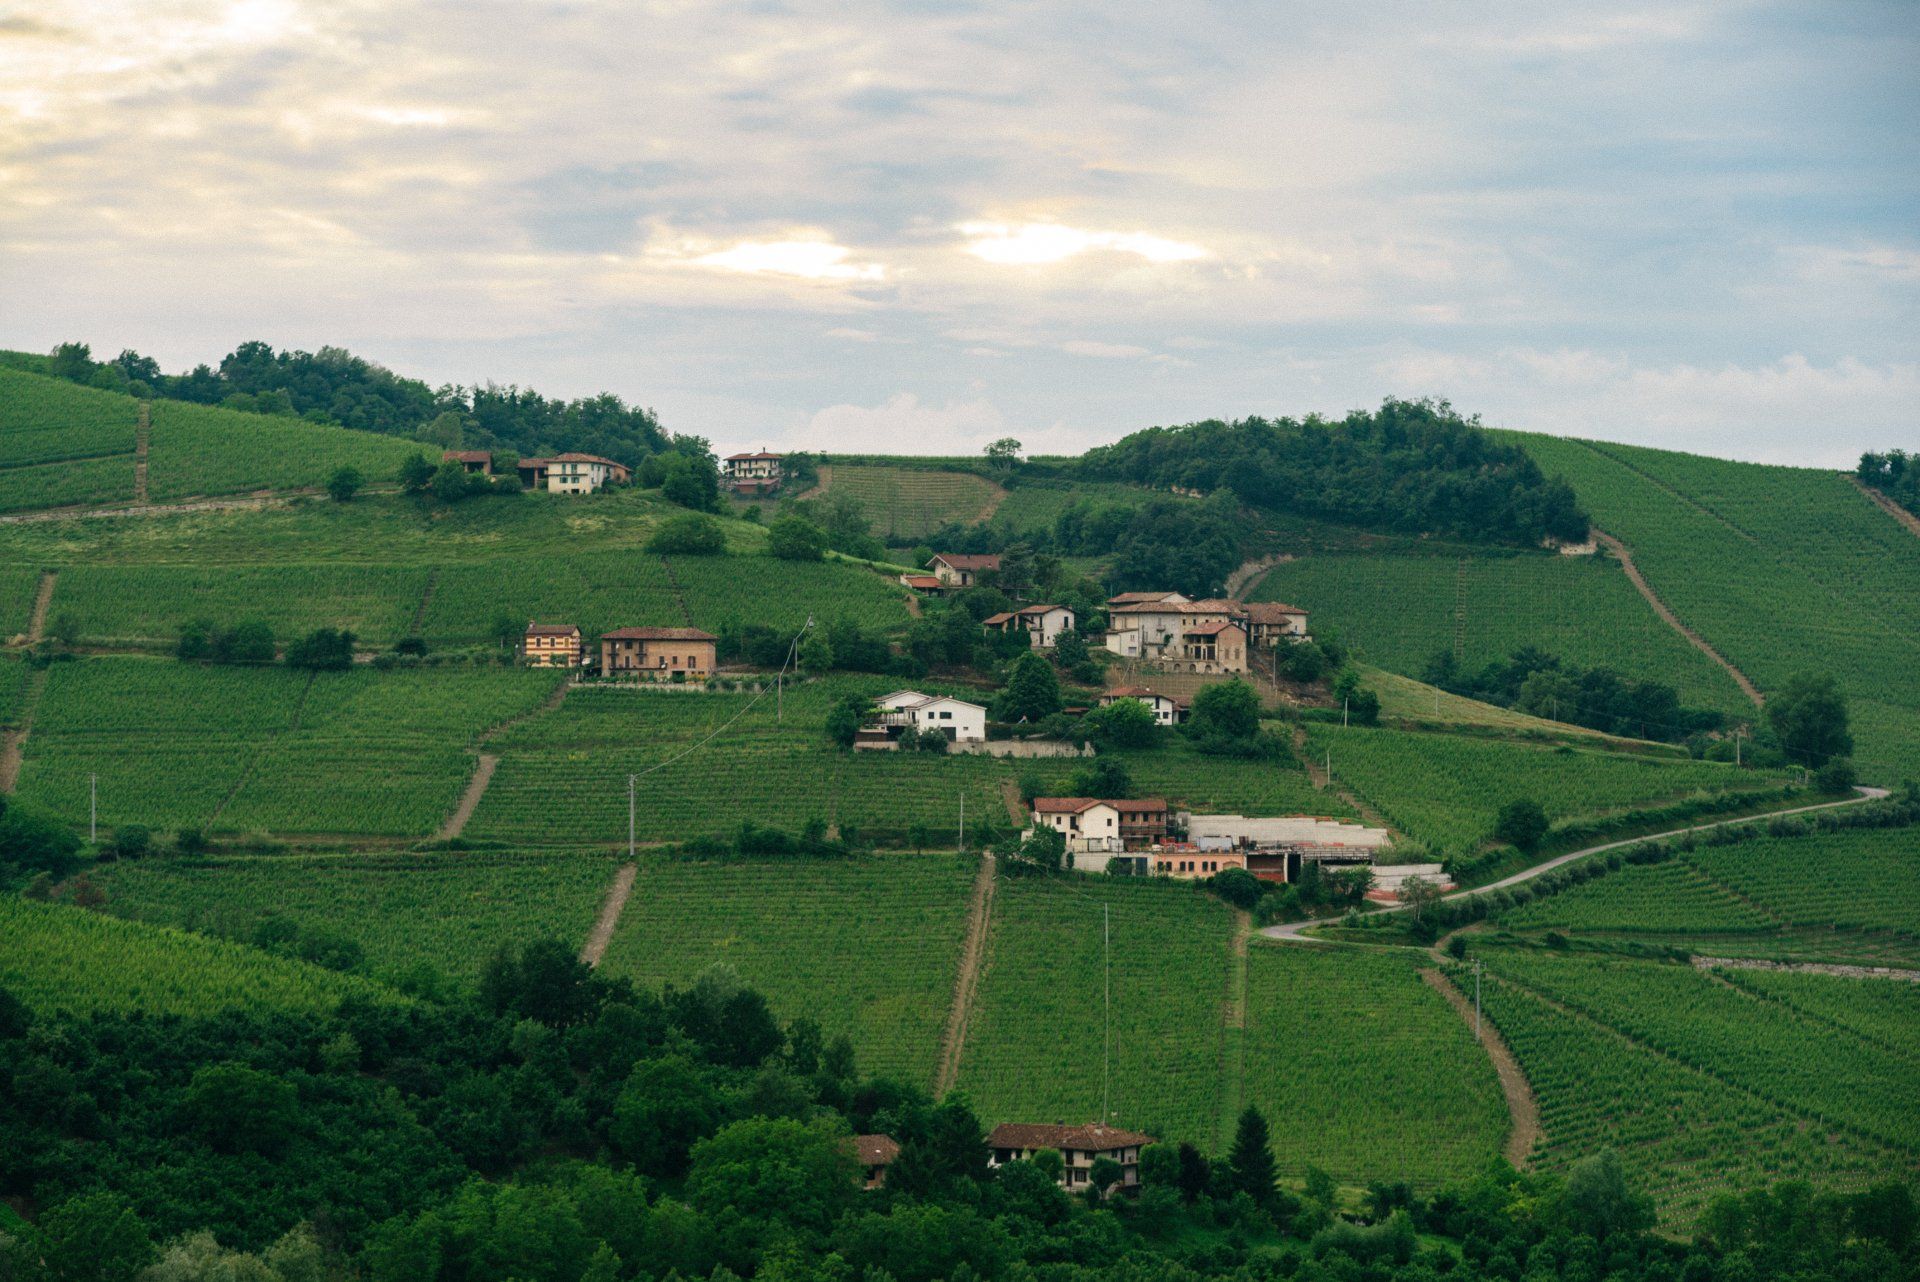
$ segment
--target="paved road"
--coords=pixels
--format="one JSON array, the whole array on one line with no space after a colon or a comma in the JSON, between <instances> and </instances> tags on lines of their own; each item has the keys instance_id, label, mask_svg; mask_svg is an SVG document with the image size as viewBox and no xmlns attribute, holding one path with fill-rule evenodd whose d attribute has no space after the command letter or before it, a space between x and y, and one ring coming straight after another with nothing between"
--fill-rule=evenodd
<instances>
[{"instance_id":1,"label":"paved road","mask_svg":"<svg viewBox=\"0 0 1920 1282\"><path fill-rule=\"evenodd\" d=\"M1735 824L1858 804L1888 797L1889 789L1857 786L1855 790L1860 795L1853 798L1716 821L1668 831L1618 840L1569 852L1487 885L1448 894L1440 898L1448 901L1468 898L1481 893L1522 883L1575 860L1614 849ZM1259 932L1266 938L1298 942L1312 939L1303 932L1318 926L1336 924L1338 919L1318 919L1268 926ZM1382 907L1373 915L1403 911L1403 905Z\"/></svg>"}]
</instances>

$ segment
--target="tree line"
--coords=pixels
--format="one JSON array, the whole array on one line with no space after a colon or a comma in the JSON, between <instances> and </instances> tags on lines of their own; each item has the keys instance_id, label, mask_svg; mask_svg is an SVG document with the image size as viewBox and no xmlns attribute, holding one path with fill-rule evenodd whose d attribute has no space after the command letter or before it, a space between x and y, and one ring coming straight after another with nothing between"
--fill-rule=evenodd
<instances>
[{"instance_id":1,"label":"tree line","mask_svg":"<svg viewBox=\"0 0 1920 1282\"><path fill-rule=\"evenodd\" d=\"M1880 492L1909 511L1920 515L1920 454L1895 449L1884 452L1867 452L1862 455L1856 471L1857 478L1864 484Z\"/></svg>"}]
</instances>

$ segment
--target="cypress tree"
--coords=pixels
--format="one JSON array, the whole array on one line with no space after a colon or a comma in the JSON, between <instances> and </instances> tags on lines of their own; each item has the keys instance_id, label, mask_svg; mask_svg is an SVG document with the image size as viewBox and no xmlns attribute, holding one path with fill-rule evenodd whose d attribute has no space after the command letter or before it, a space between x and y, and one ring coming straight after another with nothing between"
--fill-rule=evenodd
<instances>
[{"instance_id":1,"label":"cypress tree","mask_svg":"<svg viewBox=\"0 0 1920 1282\"><path fill-rule=\"evenodd\" d=\"M1232 1187L1237 1191L1245 1191L1259 1205L1270 1206L1276 1195L1277 1164L1270 1146L1268 1125L1258 1110L1250 1106L1240 1115L1235 1138L1228 1157L1228 1166Z\"/></svg>"}]
</instances>

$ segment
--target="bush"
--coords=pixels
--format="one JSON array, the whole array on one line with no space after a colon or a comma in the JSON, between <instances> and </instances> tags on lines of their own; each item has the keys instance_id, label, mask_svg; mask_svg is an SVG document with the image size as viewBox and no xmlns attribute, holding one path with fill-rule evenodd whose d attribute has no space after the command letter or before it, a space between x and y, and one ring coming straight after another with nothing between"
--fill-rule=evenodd
<instances>
[{"instance_id":1,"label":"bush","mask_svg":"<svg viewBox=\"0 0 1920 1282\"><path fill-rule=\"evenodd\" d=\"M1819 791L1830 794L1842 794L1852 790L1857 781L1857 770L1849 758L1835 757L1819 767L1813 774L1813 781Z\"/></svg>"},{"instance_id":2,"label":"bush","mask_svg":"<svg viewBox=\"0 0 1920 1282\"><path fill-rule=\"evenodd\" d=\"M654 553L702 556L722 555L725 551L725 536L721 526L710 517L693 511L669 518L656 529L648 540L647 549Z\"/></svg>"},{"instance_id":3,"label":"bush","mask_svg":"<svg viewBox=\"0 0 1920 1282\"><path fill-rule=\"evenodd\" d=\"M287 666L315 671L343 671L352 667L354 635L349 631L323 627L315 630L306 637L289 645L286 656Z\"/></svg>"},{"instance_id":4,"label":"bush","mask_svg":"<svg viewBox=\"0 0 1920 1282\"><path fill-rule=\"evenodd\" d=\"M1531 854L1538 849L1550 826L1548 818L1538 802L1528 799L1519 799L1506 804L1499 813L1493 834L1496 839L1508 843L1523 853Z\"/></svg>"},{"instance_id":5,"label":"bush","mask_svg":"<svg viewBox=\"0 0 1920 1282\"><path fill-rule=\"evenodd\" d=\"M363 485L363 476L357 469L349 465L338 468L332 473L326 484L327 493L335 502L342 503L349 502Z\"/></svg>"},{"instance_id":6,"label":"bush","mask_svg":"<svg viewBox=\"0 0 1920 1282\"><path fill-rule=\"evenodd\" d=\"M768 552L778 558L797 561L817 561L823 558L827 545L826 533L813 523L797 516L786 516L777 520L769 527Z\"/></svg>"}]
</instances>

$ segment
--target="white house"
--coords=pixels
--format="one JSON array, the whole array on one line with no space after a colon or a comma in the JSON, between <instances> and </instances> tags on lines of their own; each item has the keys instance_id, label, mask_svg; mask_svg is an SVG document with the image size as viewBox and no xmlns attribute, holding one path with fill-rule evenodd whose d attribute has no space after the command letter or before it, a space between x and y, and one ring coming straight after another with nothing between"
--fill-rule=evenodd
<instances>
[{"instance_id":1,"label":"white house","mask_svg":"<svg viewBox=\"0 0 1920 1282\"><path fill-rule=\"evenodd\" d=\"M758 451L728 456L722 463L722 478L729 487L742 492L760 492L778 488L783 478L783 455L769 452L764 449Z\"/></svg>"},{"instance_id":2,"label":"white house","mask_svg":"<svg viewBox=\"0 0 1920 1282\"><path fill-rule=\"evenodd\" d=\"M1068 867L1074 871L1099 872L1109 869L1114 857L1142 853L1166 838L1169 810L1164 798L1118 799L1059 797L1036 797L1031 806L1033 828L1050 828L1063 835ZM1137 871L1145 871L1143 858L1135 860Z\"/></svg>"},{"instance_id":3,"label":"white house","mask_svg":"<svg viewBox=\"0 0 1920 1282\"><path fill-rule=\"evenodd\" d=\"M1073 630L1075 623L1075 613L1069 608L1061 605L1044 604L1028 606L1011 612L996 613L984 619L982 625L985 630L1006 633L1023 630L1027 633L1031 648L1053 648L1062 632Z\"/></svg>"},{"instance_id":4,"label":"white house","mask_svg":"<svg viewBox=\"0 0 1920 1282\"><path fill-rule=\"evenodd\" d=\"M931 557L927 567L946 587L958 589L974 586L981 574L998 572L1001 567L1000 554L961 554L941 553Z\"/></svg>"},{"instance_id":5,"label":"white house","mask_svg":"<svg viewBox=\"0 0 1920 1282\"><path fill-rule=\"evenodd\" d=\"M528 458L519 460L518 469L526 488L564 494L582 494L591 493L610 483L627 484L631 478L630 470L618 462L599 456L574 452L569 452L546 458Z\"/></svg>"},{"instance_id":6,"label":"white house","mask_svg":"<svg viewBox=\"0 0 1920 1282\"><path fill-rule=\"evenodd\" d=\"M871 724L876 728L890 731L889 738L900 729L911 726L921 733L932 731L944 734L953 743L985 742L987 711L985 707L947 696L932 696L917 691L903 690L886 695L876 701L878 716Z\"/></svg>"},{"instance_id":7,"label":"white house","mask_svg":"<svg viewBox=\"0 0 1920 1282\"><path fill-rule=\"evenodd\" d=\"M1157 692L1145 686L1129 686L1114 689L1103 693L1100 698L1100 706L1109 706L1118 700L1129 699L1136 700L1146 705L1153 713L1157 724L1163 726L1173 726L1185 721L1190 701Z\"/></svg>"}]
</instances>

